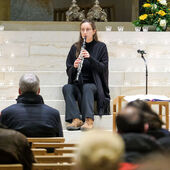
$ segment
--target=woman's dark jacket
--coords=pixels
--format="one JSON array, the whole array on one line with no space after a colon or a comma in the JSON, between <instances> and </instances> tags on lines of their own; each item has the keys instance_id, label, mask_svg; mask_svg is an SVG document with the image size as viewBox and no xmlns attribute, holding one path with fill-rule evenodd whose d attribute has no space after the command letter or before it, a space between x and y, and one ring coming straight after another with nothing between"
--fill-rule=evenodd
<instances>
[{"instance_id":1,"label":"woman's dark jacket","mask_svg":"<svg viewBox=\"0 0 170 170\"><path fill-rule=\"evenodd\" d=\"M97 88L97 105L98 113L100 116L105 114L109 114L110 112L110 98L108 84L108 53L106 45L102 42L97 41L93 40L92 42L88 43L86 43L86 49L89 53L90 54L90 58L84 60L88 60L90 63L91 74L92 74L94 82ZM68 53L66 64L67 68L68 82L69 84L73 84L77 74L77 70L78 69L74 68L74 62L77 58L76 57L76 46L74 43L71 48L69 54ZM80 73L79 84L83 83L83 81L81 75Z\"/></svg>"}]
</instances>

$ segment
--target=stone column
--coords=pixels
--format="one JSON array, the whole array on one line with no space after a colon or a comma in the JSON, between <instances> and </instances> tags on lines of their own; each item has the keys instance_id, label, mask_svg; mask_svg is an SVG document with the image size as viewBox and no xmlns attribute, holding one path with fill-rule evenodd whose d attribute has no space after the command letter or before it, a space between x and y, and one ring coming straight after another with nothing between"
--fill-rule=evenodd
<instances>
[{"instance_id":1,"label":"stone column","mask_svg":"<svg viewBox=\"0 0 170 170\"><path fill-rule=\"evenodd\" d=\"M6 20L4 21L8 21L10 17L10 0L0 0L0 20L2 21Z\"/></svg>"},{"instance_id":2,"label":"stone column","mask_svg":"<svg viewBox=\"0 0 170 170\"><path fill-rule=\"evenodd\" d=\"M132 0L132 21L136 20L138 18L139 14L139 0Z\"/></svg>"}]
</instances>

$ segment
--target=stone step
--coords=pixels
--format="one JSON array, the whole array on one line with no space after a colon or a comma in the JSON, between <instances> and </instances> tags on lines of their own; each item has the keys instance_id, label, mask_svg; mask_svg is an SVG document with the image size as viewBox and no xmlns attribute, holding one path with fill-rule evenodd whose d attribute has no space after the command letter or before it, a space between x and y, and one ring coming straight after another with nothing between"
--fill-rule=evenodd
<instances>
[{"instance_id":1,"label":"stone step","mask_svg":"<svg viewBox=\"0 0 170 170\"><path fill-rule=\"evenodd\" d=\"M110 95L112 99L116 97L116 96L123 95L143 94L145 93L145 82L143 81L142 85L139 85L131 84L131 82L128 82L124 85L123 86L119 85L111 86L109 87L110 91ZM62 92L62 85L58 85L60 86L41 86L40 90L40 94L43 96L44 100L53 101L59 101L64 100ZM0 86L0 99L13 100L18 96L18 86L10 86L5 85L7 86ZM147 87L149 87L148 89L149 93L154 94L161 94L165 95L170 96L170 91L169 84L167 85L159 85L158 82L152 82L152 84Z\"/></svg>"},{"instance_id":2,"label":"stone step","mask_svg":"<svg viewBox=\"0 0 170 170\"><path fill-rule=\"evenodd\" d=\"M98 115L95 115L94 118L95 122L94 120L94 127L97 128L107 130L112 130L113 126L113 120L112 115L105 115L100 118ZM68 123L65 122L65 115L61 115L61 119L63 128L65 130Z\"/></svg>"},{"instance_id":3,"label":"stone step","mask_svg":"<svg viewBox=\"0 0 170 170\"><path fill-rule=\"evenodd\" d=\"M42 95L44 99L46 104L59 110L61 115L65 113L65 103L63 99L61 88L62 87L55 88L57 87L52 87L50 88L41 88L41 95ZM129 85L131 86L117 87L110 87L111 104L111 113L112 111L112 100L117 96L124 95L128 95L145 94L145 86L133 86ZM5 88L2 90L0 90L0 110L1 110L12 104L16 103L15 98L16 100L17 92L18 90L15 88ZM170 90L169 86L159 86L153 85L155 86L149 86L148 91L149 94L165 95L169 97L170 97ZM8 97L8 93L9 95L11 97Z\"/></svg>"},{"instance_id":4,"label":"stone step","mask_svg":"<svg viewBox=\"0 0 170 170\"><path fill-rule=\"evenodd\" d=\"M110 86L116 86L133 85L144 85L145 83L145 72L134 72L130 71L126 72L120 71L110 71L109 74L109 82ZM34 73L39 77L41 86L46 86L46 87L50 86L54 86L58 85L62 86L67 83L68 79L66 72L67 71L32 71L32 73ZM26 73L30 73L29 72L23 71L1 72L0 70L0 85L13 85L18 86L18 83L21 76ZM157 85L170 85L169 72L161 72L155 71L157 72L149 72L149 84L152 85L156 84Z\"/></svg>"},{"instance_id":5,"label":"stone step","mask_svg":"<svg viewBox=\"0 0 170 170\"><path fill-rule=\"evenodd\" d=\"M0 36L4 38L0 41L4 43L10 42L8 43L20 43L24 44L25 43L29 44L32 43L37 44L41 42L44 43L48 43L50 42L55 43L59 43L64 42L64 44L68 44L73 43L77 41L79 37L79 31L29 31L0 31ZM168 44L168 40L167 37L170 33L168 31L164 34L156 32L126 32L128 31L121 32L117 32L113 31L109 32L103 31L98 31L98 36L100 40L110 44L113 43L121 45L121 44L132 45L141 45L145 44L150 45L158 45L164 44L164 45Z\"/></svg>"},{"instance_id":6,"label":"stone step","mask_svg":"<svg viewBox=\"0 0 170 170\"><path fill-rule=\"evenodd\" d=\"M65 141L67 143L79 143L81 138L86 132L84 131L79 130L77 131L73 131L63 130ZM108 131L113 131L111 130L105 130Z\"/></svg>"},{"instance_id":7,"label":"stone step","mask_svg":"<svg viewBox=\"0 0 170 170\"><path fill-rule=\"evenodd\" d=\"M12 58L8 57L0 57L0 71L11 71L9 70L16 71L65 71L66 69L66 57L67 55L63 56L65 57L59 56L38 56L18 57L16 56ZM145 66L143 60L139 57L137 56L132 58L127 56L122 57L120 56L119 58L109 57L109 70L112 71L136 72L141 72L145 71ZM146 58L148 64L148 68L149 72L166 72L170 71L170 56L169 58L161 56L159 57L161 58Z\"/></svg>"},{"instance_id":8,"label":"stone step","mask_svg":"<svg viewBox=\"0 0 170 170\"><path fill-rule=\"evenodd\" d=\"M138 57L134 58L116 58L112 60L109 61L109 70L112 71L116 71L133 72L143 72L145 71L145 67L144 62L140 57L136 58ZM148 65L148 71L151 72L169 72L170 70L170 58L146 58Z\"/></svg>"},{"instance_id":9,"label":"stone step","mask_svg":"<svg viewBox=\"0 0 170 170\"><path fill-rule=\"evenodd\" d=\"M112 115L105 115L104 117L103 115L101 119L99 116L95 116L94 119L94 128L96 129L100 129L110 131L112 131L113 125L113 120ZM61 119L63 127L64 136L66 140L66 142L69 142L78 143L81 137L85 132L79 131L81 130L77 131L67 131L66 128L67 123L65 121L65 116L63 115L61 115Z\"/></svg>"}]
</instances>

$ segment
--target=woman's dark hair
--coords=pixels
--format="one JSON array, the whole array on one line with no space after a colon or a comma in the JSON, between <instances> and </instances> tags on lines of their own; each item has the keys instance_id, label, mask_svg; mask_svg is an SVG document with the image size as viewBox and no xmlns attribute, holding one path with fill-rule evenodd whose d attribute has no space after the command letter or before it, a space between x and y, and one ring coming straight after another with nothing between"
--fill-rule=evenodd
<instances>
[{"instance_id":1,"label":"woman's dark hair","mask_svg":"<svg viewBox=\"0 0 170 170\"><path fill-rule=\"evenodd\" d=\"M139 109L143 111L146 123L150 124L149 125L149 129L151 130L160 129L164 123L162 121L159 117L157 113L154 111L152 109L145 101L141 100L134 100L136 101L129 102L127 105L127 107L134 107Z\"/></svg>"},{"instance_id":2,"label":"woman's dark hair","mask_svg":"<svg viewBox=\"0 0 170 170\"><path fill-rule=\"evenodd\" d=\"M83 20L80 24L80 28L81 30L81 25L84 23L89 23L94 31L95 30L96 30L95 35L94 33L93 38L95 41L98 41L98 38L97 33L96 26L94 22L95 21L88 20L87 19ZM81 35L81 31L80 34L78 42L75 43L76 49L77 49L76 52L76 58L79 56L81 48L83 41L83 39Z\"/></svg>"}]
</instances>

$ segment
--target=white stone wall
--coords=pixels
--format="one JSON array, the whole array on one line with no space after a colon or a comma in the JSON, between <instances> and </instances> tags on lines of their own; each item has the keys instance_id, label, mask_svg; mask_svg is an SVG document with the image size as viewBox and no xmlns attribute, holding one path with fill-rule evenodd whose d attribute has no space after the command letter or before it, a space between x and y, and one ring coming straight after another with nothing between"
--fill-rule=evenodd
<instances>
[{"instance_id":1,"label":"white stone wall","mask_svg":"<svg viewBox=\"0 0 170 170\"><path fill-rule=\"evenodd\" d=\"M34 72L39 76L41 83L41 93L44 98L46 103L53 107L57 108L61 114L64 114L65 106L62 94L62 86L67 83L67 77L65 71L66 68L65 61L70 48L73 43L78 40L79 32L49 31L5 31L0 33L0 110L13 103L15 103L15 99L18 94L18 81L22 74L26 72ZM170 75L169 77L170 69L170 33L168 32L161 33L155 32L99 32L99 39L107 44L109 55L109 78L110 94L112 99L118 95L145 94L145 68L144 63L137 51L139 49L145 50L147 54L146 58L148 62L149 72L149 93L154 94L162 94L170 97Z\"/></svg>"}]
</instances>

